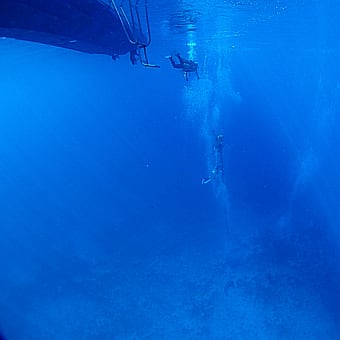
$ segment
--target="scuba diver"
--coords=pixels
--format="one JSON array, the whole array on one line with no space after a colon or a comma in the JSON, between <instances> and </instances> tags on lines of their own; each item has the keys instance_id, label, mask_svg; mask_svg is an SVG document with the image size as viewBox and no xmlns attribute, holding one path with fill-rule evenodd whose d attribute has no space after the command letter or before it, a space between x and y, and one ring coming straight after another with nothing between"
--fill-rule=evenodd
<instances>
[{"instance_id":1,"label":"scuba diver","mask_svg":"<svg viewBox=\"0 0 340 340\"><path fill-rule=\"evenodd\" d=\"M220 174L223 179L224 171L223 152L224 142L224 138L223 134L220 134L215 136L215 144L214 148L215 156L215 162L216 160L215 166L212 170L210 175L208 177L202 178L201 183L203 184L207 184L216 179Z\"/></svg>"},{"instance_id":2,"label":"scuba diver","mask_svg":"<svg viewBox=\"0 0 340 340\"><path fill-rule=\"evenodd\" d=\"M142 60L140 59L140 55L138 49L136 49L131 51L130 52L130 61L132 65L137 65L138 61Z\"/></svg>"},{"instance_id":3,"label":"scuba diver","mask_svg":"<svg viewBox=\"0 0 340 340\"><path fill-rule=\"evenodd\" d=\"M198 63L193 61L194 60L190 60L182 58L178 52L176 55L176 56L178 59L179 63L176 63L173 57L171 56L165 57L169 59L173 67L173 68L182 69L183 73L184 71L184 76L186 80L187 81L188 81L190 73L195 73L197 77L197 79L199 79L198 70Z\"/></svg>"}]
</instances>

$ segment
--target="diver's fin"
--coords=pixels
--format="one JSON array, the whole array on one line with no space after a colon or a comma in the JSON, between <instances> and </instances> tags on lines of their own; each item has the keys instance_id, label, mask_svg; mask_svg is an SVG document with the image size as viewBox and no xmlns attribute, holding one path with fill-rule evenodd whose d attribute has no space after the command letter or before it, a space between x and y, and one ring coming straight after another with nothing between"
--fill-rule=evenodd
<instances>
[{"instance_id":1,"label":"diver's fin","mask_svg":"<svg viewBox=\"0 0 340 340\"><path fill-rule=\"evenodd\" d=\"M201 180L201 184L207 184L211 182L212 180L212 178L210 177L206 178L202 178Z\"/></svg>"}]
</instances>

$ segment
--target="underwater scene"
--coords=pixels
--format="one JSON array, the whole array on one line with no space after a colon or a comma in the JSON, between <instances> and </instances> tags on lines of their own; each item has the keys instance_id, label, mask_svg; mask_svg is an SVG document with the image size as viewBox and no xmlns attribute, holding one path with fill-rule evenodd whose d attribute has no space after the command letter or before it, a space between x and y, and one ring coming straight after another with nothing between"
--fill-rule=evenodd
<instances>
[{"instance_id":1,"label":"underwater scene","mask_svg":"<svg viewBox=\"0 0 340 340\"><path fill-rule=\"evenodd\" d=\"M0 15L0 340L46 340L242 339L340 339L340 2L333 0L174 0L124 1L98 0L1 0Z\"/></svg>"}]
</instances>

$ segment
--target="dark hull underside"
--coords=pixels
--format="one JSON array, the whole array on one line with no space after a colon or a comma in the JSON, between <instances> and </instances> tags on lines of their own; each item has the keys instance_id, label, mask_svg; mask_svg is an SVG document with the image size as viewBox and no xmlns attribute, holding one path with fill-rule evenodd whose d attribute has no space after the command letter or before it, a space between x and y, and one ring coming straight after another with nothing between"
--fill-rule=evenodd
<instances>
[{"instance_id":1,"label":"dark hull underside","mask_svg":"<svg viewBox=\"0 0 340 340\"><path fill-rule=\"evenodd\" d=\"M88 53L103 54L107 54L111 56L115 56L127 53L136 49L135 45L131 44L126 37L118 17L114 10L96 0L0 0L0 36L46 44L80 51Z\"/></svg>"}]
</instances>

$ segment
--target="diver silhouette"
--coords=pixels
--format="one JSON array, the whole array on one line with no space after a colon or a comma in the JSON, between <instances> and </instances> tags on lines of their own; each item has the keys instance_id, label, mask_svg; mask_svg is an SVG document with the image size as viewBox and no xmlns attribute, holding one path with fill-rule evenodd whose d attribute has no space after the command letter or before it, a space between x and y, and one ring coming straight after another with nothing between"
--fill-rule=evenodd
<instances>
[{"instance_id":1,"label":"diver silhouette","mask_svg":"<svg viewBox=\"0 0 340 340\"><path fill-rule=\"evenodd\" d=\"M198 63L193 61L194 60L190 60L182 58L178 52L176 55L176 56L179 62L177 64L172 56L167 57L170 61L173 67L173 68L180 69L184 72L184 76L187 82L189 79L190 72L191 73L195 73L197 77L197 79L199 79L198 70Z\"/></svg>"},{"instance_id":2,"label":"diver silhouette","mask_svg":"<svg viewBox=\"0 0 340 340\"><path fill-rule=\"evenodd\" d=\"M211 174L207 177L202 178L201 183L203 184L207 184L211 182L219 176L223 178L224 172L223 152L224 142L224 138L223 134L220 134L215 136L215 141L214 150L213 148L215 155L215 167L211 170Z\"/></svg>"}]
</instances>

